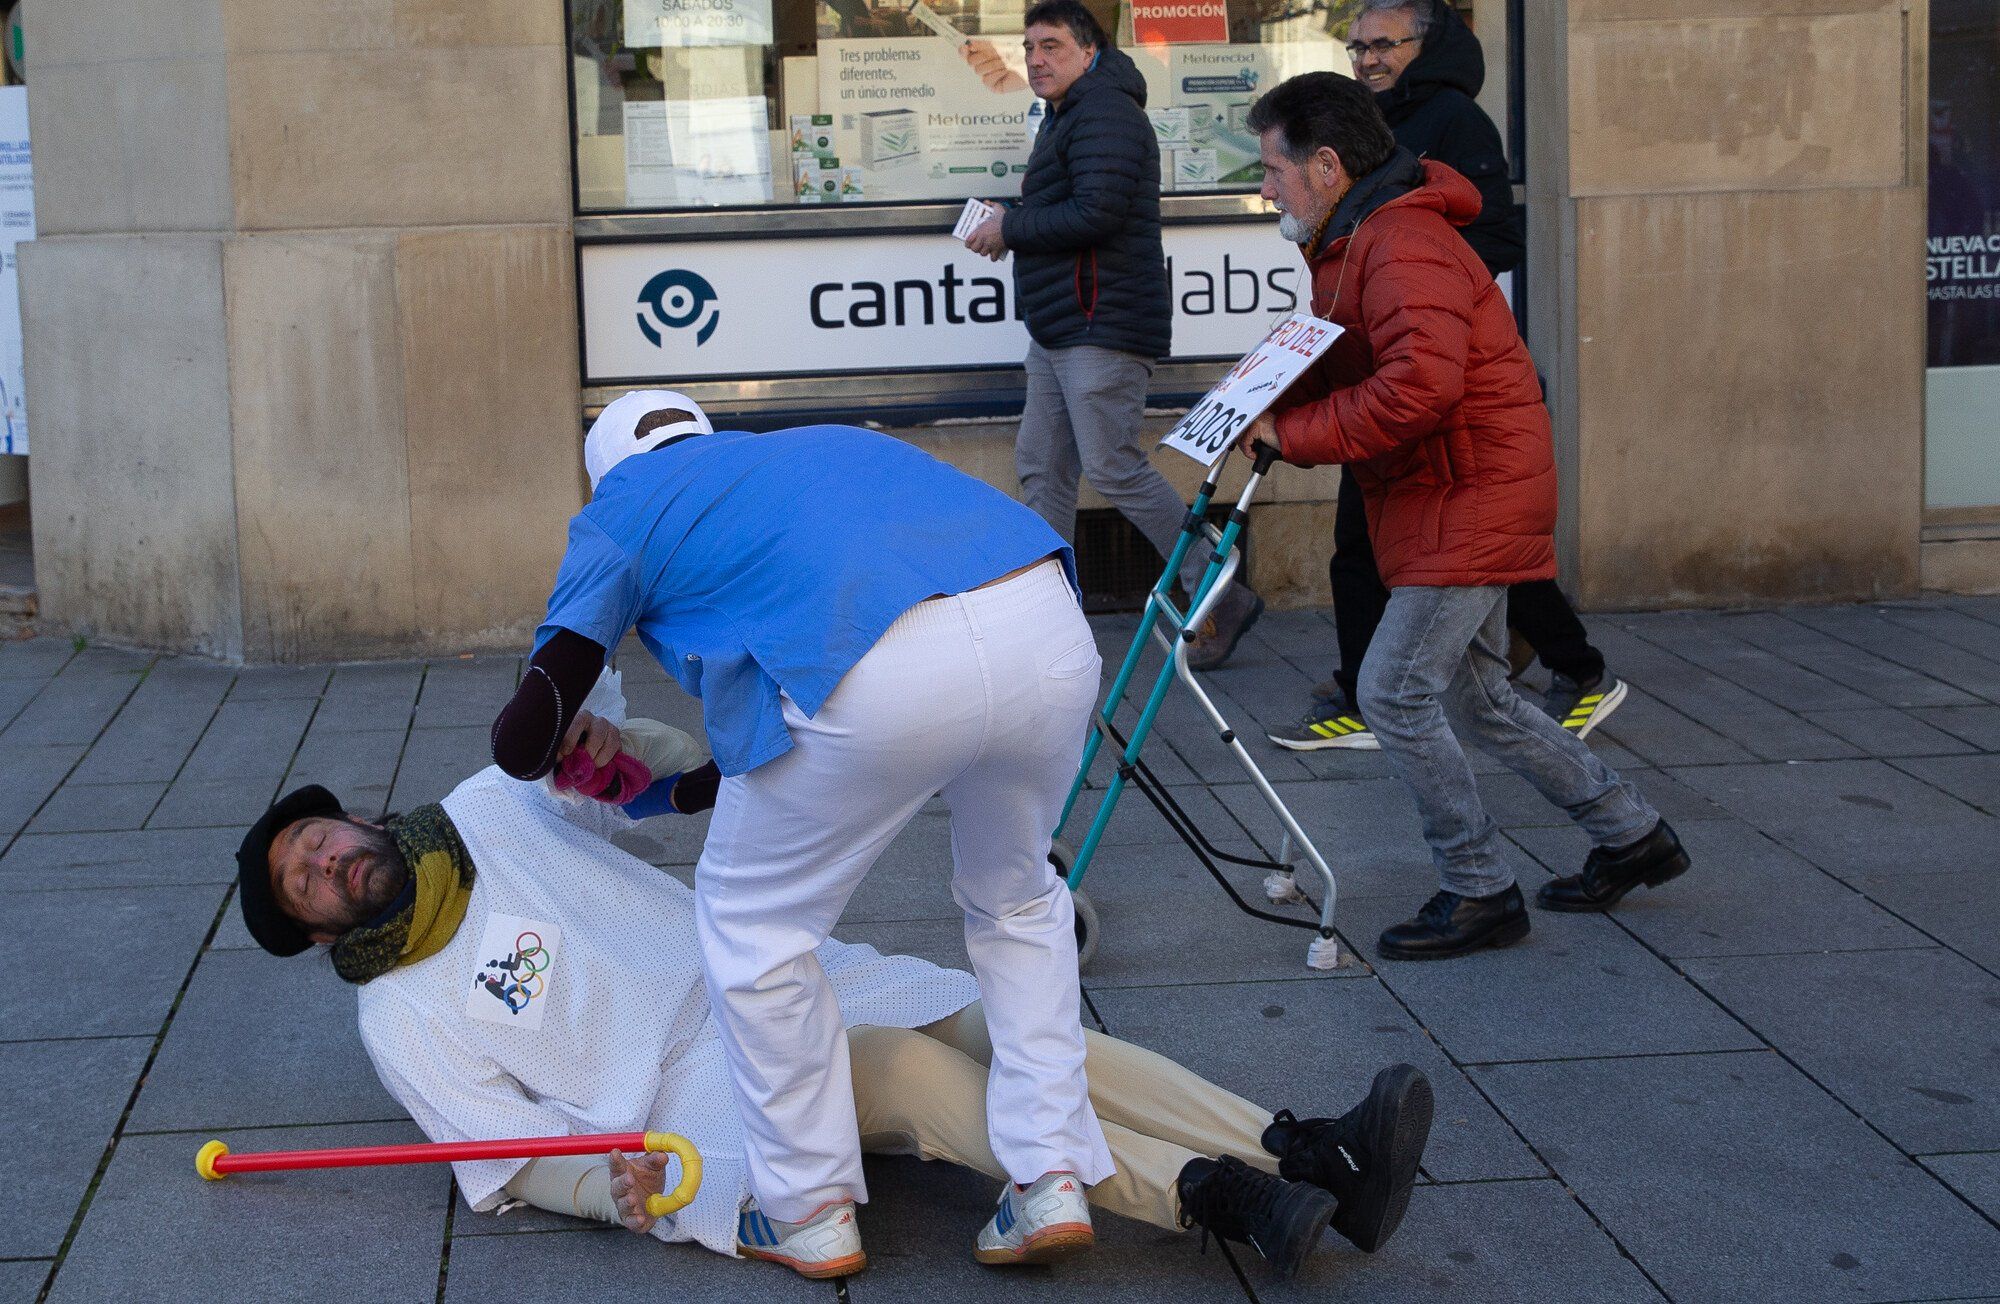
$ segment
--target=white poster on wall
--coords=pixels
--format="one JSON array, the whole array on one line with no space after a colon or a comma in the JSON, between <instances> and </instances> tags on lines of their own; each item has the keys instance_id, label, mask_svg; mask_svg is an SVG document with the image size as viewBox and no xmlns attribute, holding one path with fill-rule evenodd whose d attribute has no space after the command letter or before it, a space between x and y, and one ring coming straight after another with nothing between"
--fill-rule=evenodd
<instances>
[{"instance_id":1,"label":"white poster on wall","mask_svg":"<svg viewBox=\"0 0 2000 1304\"><path fill-rule=\"evenodd\" d=\"M1017 314L1011 266L974 255L946 232L930 235L763 239L584 245L580 251L587 383L666 382L755 375L912 370L940 366L1020 364L1029 338ZM1173 306L1173 357L1236 360L1278 320L1303 306L1304 277L1298 250L1277 235L1275 221L1168 227L1164 233Z\"/></svg>"},{"instance_id":2,"label":"white poster on wall","mask_svg":"<svg viewBox=\"0 0 2000 1304\"><path fill-rule=\"evenodd\" d=\"M967 45L936 35L866 40L821 40L818 51L818 111L833 116L839 163L862 169L863 190L869 200L968 197L1017 194L1042 111L1041 102L1026 88L1023 54L1016 41L985 46L999 56L1003 70L984 80L968 60Z\"/></svg>"},{"instance_id":3,"label":"white poster on wall","mask_svg":"<svg viewBox=\"0 0 2000 1304\"><path fill-rule=\"evenodd\" d=\"M636 48L723 45L768 45L774 42L771 0L624 0L624 44Z\"/></svg>"},{"instance_id":4,"label":"white poster on wall","mask_svg":"<svg viewBox=\"0 0 2000 1304\"><path fill-rule=\"evenodd\" d=\"M26 454L29 450L23 395L23 354L16 255L16 245L34 238L34 198L25 86L0 87L0 454Z\"/></svg>"},{"instance_id":5,"label":"white poster on wall","mask_svg":"<svg viewBox=\"0 0 2000 1304\"><path fill-rule=\"evenodd\" d=\"M1263 45L1197 44L1140 47L1130 51L1147 83L1149 109L1185 112L1188 122L1185 141L1161 142L1163 177L1167 190L1193 190L1258 183L1262 179L1258 138L1246 128L1247 111L1261 94L1286 79L1306 72L1336 70L1336 47L1328 40Z\"/></svg>"},{"instance_id":6,"label":"white poster on wall","mask_svg":"<svg viewBox=\"0 0 2000 1304\"><path fill-rule=\"evenodd\" d=\"M626 168L626 203L631 206L754 204L765 202L770 194L770 143L765 100L760 96L675 102L627 101L623 107Z\"/></svg>"}]
</instances>

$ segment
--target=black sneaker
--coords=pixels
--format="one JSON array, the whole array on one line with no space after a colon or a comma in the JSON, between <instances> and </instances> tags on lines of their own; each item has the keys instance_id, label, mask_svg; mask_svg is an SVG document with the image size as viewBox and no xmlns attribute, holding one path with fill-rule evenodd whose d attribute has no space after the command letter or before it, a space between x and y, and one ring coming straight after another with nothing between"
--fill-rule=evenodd
<instances>
[{"instance_id":1,"label":"black sneaker","mask_svg":"<svg viewBox=\"0 0 2000 1304\"><path fill-rule=\"evenodd\" d=\"M1297 1119L1288 1111L1280 1111L1261 1137L1265 1149L1280 1158L1280 1176L1314 1185L1334 1195L1339 1202L1331 1226L1364 1252L1375 1252L1393 1235L1404 1216L1433 1119L1434 1097L1426 1076L1411 1064L1396 1064L1383 1069L1376 1076L1366 1100L1337 1119Z\"/></svg>"},{"instance_id":2,"label":"black sneaker","mask_svg":"<svg viewBox=\"0 0 2000 1304\"><path fill-rule=\"evenodd\" d=\"M1267 737L1279 746L1298 751L1311 751L1327 749L1380 750L1380 745L1374 734L1357 714L1333 703L1316 701L1299 722L1267 730Z\"/></svg>"},{"instance_id":3,"label":"black sneaker","mask_svg":"<svg viewBox=\"0 0 2000 1304\"><path fill-rule=\"evenodd\" d=\"M1559 673L1553 674L1543 705L1544 712L1579 739L1584 738L1622 704L1628 693L1627 685L1606 670L1584 684Z\"/></svg>"},{"instance_id":4,"label":"black sneaker","mask_svg":"<svg viewBox=\"0 0 2000 1304\"><path fill-rule=\"evenodd\" d=\"M1579 874L1555 878L1538 890L1537 901L1542 908L1562 912L1607 911L1636 886L1657 887L1687 871L1692 862L1668 823L1662 818L1647 836L1626 847L1617 849L1593 848Z\"/></svg>"},{"instance_id":5,"label":"black sneaker","mask_svg":"<svg viewBox=\"0 0 2000 1304\"><path fill-rule=\"evenodd\" d=\"M1413 918L1383 931L1378 940L1378 952L1383 958L1395 960L1426 960L1452 958L1485 947L1502 947L1525 939L1531 927L1519 885L1510 885L1505 891L1489 897L1468 898L1444 889L1435 894Z\"/></svg>"},{"instance_id":6,"label":"black sneaker","mask_svg":"<svg viewBox=\"0 0 2000 1304\"><path fill-rule=\"evenodd\" d=\"M1200 1226L1206 1234L1251 1245L1272 1267L1279 1279L1291 1276L1310 1253L1335 1215L1336 1197L1319 1187L1273 1176L1226 1155L1216 1159L1197 1158L1189 1161L1176 1180L1183 1227Z\"/></svg>"}]
</instances>

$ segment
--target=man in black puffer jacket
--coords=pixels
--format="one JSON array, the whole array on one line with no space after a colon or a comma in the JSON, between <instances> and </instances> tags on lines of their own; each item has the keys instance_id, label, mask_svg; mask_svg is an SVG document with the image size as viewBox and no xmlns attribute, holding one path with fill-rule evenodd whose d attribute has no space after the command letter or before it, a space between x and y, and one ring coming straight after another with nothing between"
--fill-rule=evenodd
<instances>
[{"instance_id":1,"label":"man in black puffer jacket","mask_svg":"<svg viewBox=\"0 0 2000 1304\"><path fill-rule=\"evenodd\" d=\"M1187 508L1141 448L1143 408L1154 364L1170 351L1172 310L1161 235L1159 150L1146 113L1145 81L1129 57L1112 46L1094 17L1078 0L1043 0L1024 16L1029 84L1050 106L1031 153L1020 202L967 236L968 248L996 259L1013 251L1016 294L1031 335L1025 408L1017 445L1017 467L1025 501L1067 540L1073 538L1080 473L1165 555L1172 551ZM1221 665L1264 607L1245 585L1231 584L1198 630L1188 660L1198 670ZM1192 594L1211 556L1206 544L1191 550L1180 571L1183 587Z\"/></svg>"}]
</instances>

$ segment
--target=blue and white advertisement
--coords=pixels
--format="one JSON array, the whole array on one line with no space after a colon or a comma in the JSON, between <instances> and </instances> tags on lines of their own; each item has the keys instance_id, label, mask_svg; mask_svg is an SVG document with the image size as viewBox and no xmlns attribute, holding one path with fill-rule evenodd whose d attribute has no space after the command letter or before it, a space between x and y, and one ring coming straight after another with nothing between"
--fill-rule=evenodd
<instances>
[{"instance_id":1,"label":"blue and white advertisement","mask_svg":"<svg viewBox=\"0 0 2000 1304\"><path fill-rule=\"evenodd\" d=\"M26 454L29 450L23 395L23 352L16 253L16 245L34 238L34 200L25 86L0 87L0 454Z\"/></svg>"}]
</instances>

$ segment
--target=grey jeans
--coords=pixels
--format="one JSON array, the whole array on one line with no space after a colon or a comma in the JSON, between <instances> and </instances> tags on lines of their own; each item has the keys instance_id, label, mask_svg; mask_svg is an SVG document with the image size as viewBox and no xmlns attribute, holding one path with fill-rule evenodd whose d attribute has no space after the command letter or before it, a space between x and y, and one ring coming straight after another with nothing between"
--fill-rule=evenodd
<instances>
[{"instance_id":1,"label":"grey jeans","mask_svg":"<svg viewBox=\"0 0 2000 1304\"><path fill-rule=\"evenodd\" d=\"M1166 558L1174 547L1188 507L1150 461L1141 444L1143 410L1154 363L1135 354L1089 345L1047 350L1032 342L1026 358L1027 385L1024 410L1016 450L1016 466L1026 504L1068 541L1073 541L1080 475L1121 512ZM1213 552L1205 541L1197 541L1183 561L1180 577L1185 590L1192 596Z\"/></svg>"},{"instance_id":2,"label":"grey jeans","mask_svg":"<svg viewBox=\"0 0 2000 1304\"><path fill-rule=\"evenodd\" d=\"M1361 667L1358 688L1362 716L1415 798L1443 888L1465 897L1499 894L1514 882L1497 825L1486 812L1458 736L1467 736L1561 808L1601 847L1627 846L1650 833L1660 816L1639 792L1546 714L1517 694L1508 680L1506 590L1501 587L1408 587L1394 588Z\"/></svg>"}]
</instances>

